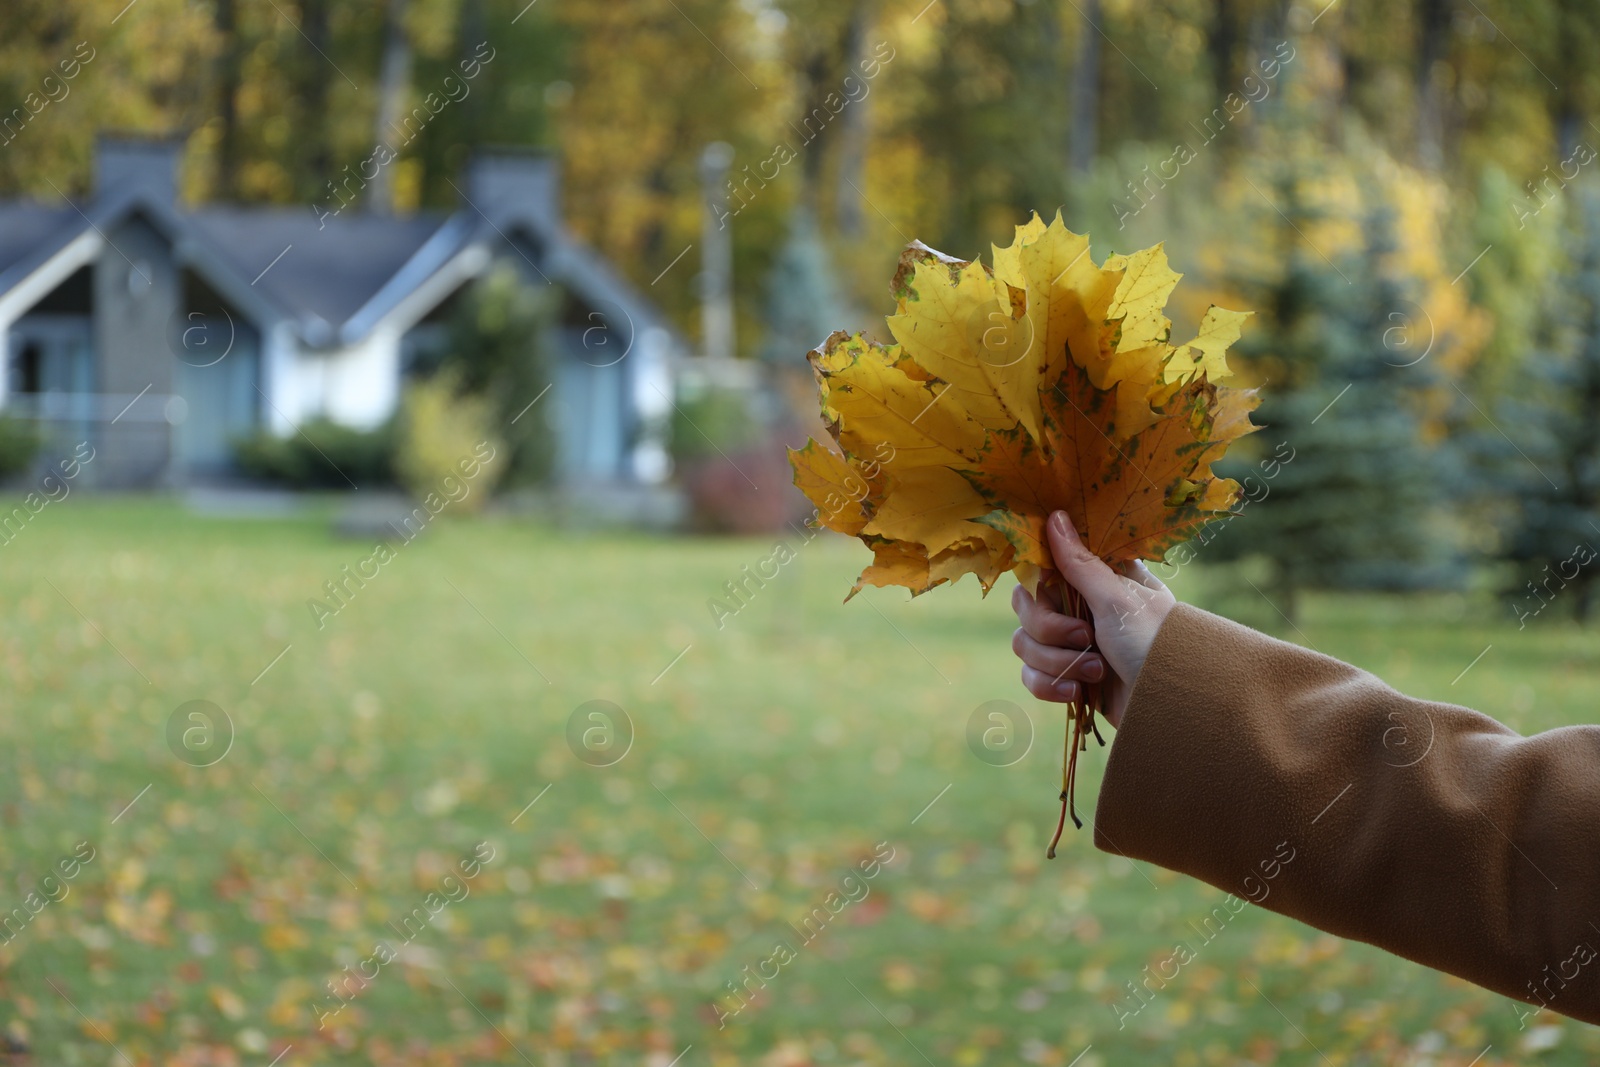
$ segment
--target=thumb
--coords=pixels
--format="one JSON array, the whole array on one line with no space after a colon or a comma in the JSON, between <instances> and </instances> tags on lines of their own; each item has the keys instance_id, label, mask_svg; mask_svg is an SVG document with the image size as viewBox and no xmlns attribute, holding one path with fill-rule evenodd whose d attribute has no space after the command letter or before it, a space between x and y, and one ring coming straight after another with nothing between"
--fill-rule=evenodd
<instances>
[{"instance_id":1,"label":"thumb","mask_svg":"<svg viewBox=\"0 0 1600 1067\"><path fill-rule=\"evenodd\" d=\"M1056 566L1068 583L1081 593L1097 617L1106 618L1112 614L1115 602L1122 594L1122 579L1084 545L1066 512L1058 510L1051 515L1047 525L1050 547Z\"/></svg>"}]
</instances>

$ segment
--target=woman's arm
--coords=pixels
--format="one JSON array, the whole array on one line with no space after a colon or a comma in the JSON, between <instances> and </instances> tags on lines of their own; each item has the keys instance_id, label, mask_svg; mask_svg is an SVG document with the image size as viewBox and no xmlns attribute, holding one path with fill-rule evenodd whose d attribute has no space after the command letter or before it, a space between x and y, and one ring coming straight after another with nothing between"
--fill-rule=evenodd
<instances>
[{"instance_id":1,"label":"woman's arm","mask_svg":"<svg viewBox=\"0 0 1600 1067\"><path fill-rule=\"evenodd\" d=\"M1524 738L1477 711L1405 697L1365 671L1184 605L1167 612L1137 671L1106 770L1095 818L1097 847L1171 868L1329 932L1371 944L1518 999L1600 1025L1600 727L1575 727ZM1070 536L1054 548L1069 581L1110 589L1103 576L1085 577ZM1116 604L1093 597L1080 585L1097 617L1116 618Z\"/></svg>"}]
</instances>

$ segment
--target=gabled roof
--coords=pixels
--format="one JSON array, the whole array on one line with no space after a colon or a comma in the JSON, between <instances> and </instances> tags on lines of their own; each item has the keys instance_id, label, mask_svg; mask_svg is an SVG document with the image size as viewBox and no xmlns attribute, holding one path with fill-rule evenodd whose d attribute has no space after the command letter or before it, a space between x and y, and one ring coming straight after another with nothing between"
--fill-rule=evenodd
<instances>
[{"instance_id":1,"label":"gabled roof","mask_svg":"<svg viewBox=\"0 0 1600 1067\"><path fill-rule=\"evenodd\" d=\"M83 219L69 205L56 207L25 201L0 202L0 279L4 279L13 268L20 266L33 254L40 251L54 252L84 228Z\"/></svg>"},{"instance_id":2,"label":"gabled roof","mask_svg":"<svg viewBox=\"0 0 1600 1067\"><path fill-rule=\"evenodd\" d=\"M676 346L686 351L688 346L649 300L592 249L576 240L563 226L553 226L537 212L512 213L496 223L469 206L436 227L407 263L357 312L340 327L341 341L352 342L419 294L436 303L465 280L480 273L498 253L526 263L537 278L566 287L579 300L598 309L609 303L621 308L637 333L654 327L666 330ZM530 246L538 250L537 263L526 254Z\"/></svg>"},{"instance_id":3,"label":"gabled roof","mask_svg":"<svg viewBox=\"0 0 1600 1067\"><path fill-rule=\"evenodd\" d=\"M686 351L689 347L647 297L595 250L579 241L563 228L551 231L536 215L511 219L501 226L492 226L480 219L479 238L486 240L496 236L513 245L519 237L532 237L535 245L543 250L545 258L539 269L548 281L558 281L591 306L599 310L608 302L620 307L633 327L635 336L646 329L659 328L666 330L676 346Z\"/></svg>"},{"instance_id":4,"label":"gabled roof","mask_svg":"<svg viewBox=\"0 0 1600 1067\"><path fill-rule=\"evenodd\" d=\"M351 212L320 218L308 209L228 205L182 211L137 187L81 204L60 206L23 201L0 201L0 300L30 278L34 286L53 269L62 279L80 264L63 255L81 238L100 236L133 214L144 216L173 243L177 257L264 328L281 323L293 324L306 344L318 347L358 342L392 313L415 320L416 304L436 305L462 283L481 272L497 253L514 251L526 259L519 239L541 250L535 272L568 288L581 300L598 308L609 302L621 307L636 332L653 327L666 328L678 347L686 347L649 300L592 250L537 212L512 211L495 223L469 205L452 215L425 213L399 217Z\"/></svg>"},{"instance_id":5,"label":"gabled roof","mask_svg":"<svg viewBox=\"0 0 1600 1067\"><path fill-rule=\"evenodd\" d=\"M325 343L375 297L446 223L446 216L434 214L400 217L352 214L320 221L309 209L231 207L203 208L185 216L193 233L233 270L290 317L300 320L323 338L307 337L313 343Z\"/></svg>"},{"instance_id":6,"label":"gabled roof","mask_svg":"<svg viewBox=\"0 0 1600 1067\"><path fill-rule=\"evenodd\" d=\"M83 208L69 201L65 207L28 201L0 201L0 306L13 302L12 296L29 304L60 283L92 257L98 244L105 240L104 229L136 213L147 219L158 231L175 244L183 239L184 225L175 209L148 196L144 191L136 188L102 196Z\"/></svg>"}]
</instances>

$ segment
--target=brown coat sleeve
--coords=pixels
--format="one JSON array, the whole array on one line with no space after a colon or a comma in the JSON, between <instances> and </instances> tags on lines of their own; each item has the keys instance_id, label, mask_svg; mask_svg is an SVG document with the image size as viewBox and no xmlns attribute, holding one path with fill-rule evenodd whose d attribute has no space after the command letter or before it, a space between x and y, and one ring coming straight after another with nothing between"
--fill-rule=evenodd
<instances>
[{"instance_id":1,"label":"brown coat sleeve","mask_svg":"<svg viewBox=\"0 0 1600 1067\"><path fill-rule=\"evenodd\" d=\"M1498 992L1596 1025L1600 1018L1600 726L1567 727L1526 738L1474 710L1404 697L1365 671L1179 603L1160 629L1110 753L1095 817L1095 843L1100 849L1160 864L1337 935L1366 942Z\"/></svg>"}]
</instances>

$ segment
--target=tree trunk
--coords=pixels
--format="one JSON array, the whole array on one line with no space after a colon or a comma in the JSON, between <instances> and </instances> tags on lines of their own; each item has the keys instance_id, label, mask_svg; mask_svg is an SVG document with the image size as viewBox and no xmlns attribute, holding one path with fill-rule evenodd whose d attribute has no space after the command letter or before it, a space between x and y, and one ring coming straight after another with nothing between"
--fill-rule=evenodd
<instances>
[{"instance_id":1,"label":"tree trunk","mask_svg":"<svg viewBox=\"0 0 1600 1067\"><path fill-rule=\"evenodd\" d=\"M1214 101L1211 106L1221 106L1229 95L1244 92L1240 58L1244 43L1241 39L1241 18L1238 0L1215 0L1213 17L1207 39L1213 85ZM1225 160L1231 160L1242 146L1240 136L1236 133L1220 139L1216 151ZM1256 124L1247 121L1244 126L1247 131Z\"/></svg>"},{"instance_id":2,"label":"tree trunk","mask_svg":"<svg viewBox=\"0 0 1600 1067\"><path fill-rule=\"evenodd\" d=\"M488 32L484 0L463 0L459 16L458 46L459 60L466 64L474 58L480 45L487 42ZM460 125L465 143L474 146L483 143L486 130L484 94L474 91L459 103L462 114Z\"/></svg>"},{"instance_id":3,"label":"tree trunk","mask_svg":"<svg viewBox=\"0 0 1600 1067\"><path fill-rule=\"evenodd\" d=\"M448 137L432 139L429 150L418 155L422 165L421 185L424 201L455 203L460 198L450 183L454 181L458 183L462 164L480 146L496 142L494 117L491 109L496 91L491 68L485 67L465 97L451 105L453 117ZM460 70L470 69L480 46L488 42L488 31L484 0L461 0L456 25L456 52ZM455 145L463 146L465 154L458 155ZM439 144L448 140L454 145Z\"/></svg>"},{"instance_id":4,"label":"tree trunk","mask_svg":"<svg viewBox=\"0 0 1600 1067\"><path fill-rule=\"evenodd\" d=\"M1070 169L1076 175L1086 175L1092 167L1097 153L1097 132L1100 98L1100 37L1098 27L1101 20L1101 6L1099 0L1082 0L1078 55L1073 74L1073 91L1070 140Z\"/></svg>"},{"instance_id":5,"label":"tree trunk","mask_svg":"<svg viewBox=\"0 0 1600 1067\"><path fill-rule=\"evenodd\" d=\"M412 53L404 22L408 0L387 0L384 28L384 39L380 78L380 94L374 139L376 144L387 145L397 153L404 147L399 125L406 106L411 80ZM379 167L368 188L367 210L379 214L391 214L395 209L393 175L394 161L385 166Z\"/></svg>"},{"instance_id":6,"label":"tree trunk","mask_svg":"<svg viewBox=\"0 0 1600 1067\"><path fill-rule=\"evenodd\" d=\"M867 144L870 92L869 88L864 95L844 109L840 134L837 179L835 190L836 228L843 237L859 236L863 222L862 195ZM867 57L866 42L869 17L866 4L857 0L846 31L843 53L851 65L846 75L860 81L860 63Z\"/></svg>"},{"instance_id":7,"label":"tree trunk","mask_svg":"<svg viewBox=\"0 0 1600 1067\"><path fill-rule=\"evenodd\" d=\"M297 79L300 105L298 143L302 146L298 156L303 172L297 176L297 184L302 182L319 196L323 194L327 182L335 178L330 130L329 92L332 79L339 76L327 58L331 53L329 0L302 0L300 30L312 47L300 66L301 74Z\"/></svg>"},{"instance_id":8,"label":"tree trunk","mask_svg":"<svg viewBox=\"0 0 1600 1067\"><path fill-rule=\"evenodd\" d=\"M1415 77L1417 104L1416 149L1418 161L1425 169L1437 171L1443 163L1444 133L1445 88L1438 69L1445 59L1448 48L1448 36L1452 18L1452 0L1417 0L1415 11L1417 42Z\"/></svg>"},{"instance_id":9,"label":"tree trunk","mask_svg":"<svg viewBox=\"0 0 1600 1067\"><path fill-rule=\"evenodd\" d=\"M1208 49L1210 56L1215 97L1220 102L1231 92L1238 92L1238 54L1240 39L1240 23L1237 0L1215 0L1213 20L1208 36Z\"/></svg>"},{"instance_id":10,"label":"tree trunk","mask_svg":"<svg viewBox=\"0 0 1600 1067\"><path fill-rule=\"evenodd\" d=\"M1561 158L1568 159L1576 147L1584 122L1583 108L1578 96L1586 79L1591 62L1582 45L1585 35L1584 16L1574 14L1569 4L1559 6L1558 25L1559 72L1556 76L1561 87L1552 93L1552 117Z\"/></svg>"},{"instance_id":11,"label":"tree trunk","mask_svg":"<svg viewBox=\"0 0 1600 1067\"><path fill-rule=\"evenodd\" d=\"M237 35L235 0L216 0L214 28L221 43L216 62L217 108L220 130L214 162L213 197L227 201L235 198L239 157L239 139L237 100L241 84L241 50Z\"/></svg>"}]
</instances>

